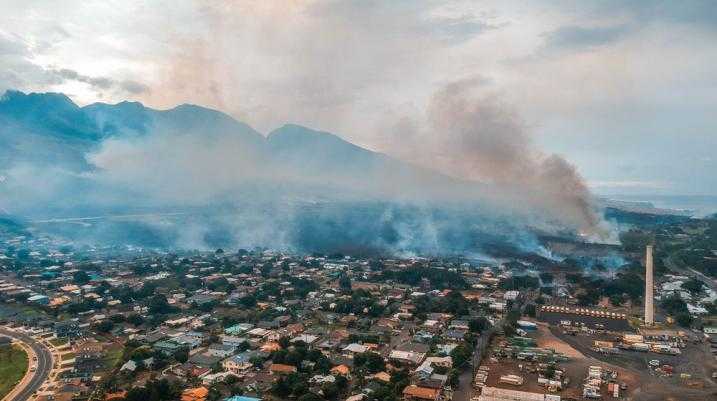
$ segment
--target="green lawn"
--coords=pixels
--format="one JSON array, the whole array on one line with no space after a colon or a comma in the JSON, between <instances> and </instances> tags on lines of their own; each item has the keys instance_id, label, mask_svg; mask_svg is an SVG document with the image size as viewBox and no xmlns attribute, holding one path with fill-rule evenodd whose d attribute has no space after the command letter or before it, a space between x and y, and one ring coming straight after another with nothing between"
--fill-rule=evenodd
<instances>
[{"instance_id":1,"label":"green lawn","mask_svg":"<svg viewBox=\"0 0 717 401\"><path fill-rule=\"evenodd\" d=\"M67 343L67 340L63 338L54 338L49 341L51 344L57 347L61 346Z\"/></svg>"},{"instance_id":2,"label":"green lawn","mask_svg":"<svg viewBox=\"0 0 717 401\"><path fill-rule=\"evenodd\" d=\"M10 346L0 346L0 370L0 399L10 392L16 384L24 375L28 367L28 357L24 350L20 347L15 345Z\"/></svg>"},{"instance_id":3,"label":"green lawn","mask_svg":"<svg viewBox=\"0 0 717 401\"><path fill-rule=\"evenodd\" d=\"M124 348L123 346L116 344L111 345L106 351L104 358L104 369L108 370L112 370L118 363L122 359Z\"/></svg>"}]
</instances>

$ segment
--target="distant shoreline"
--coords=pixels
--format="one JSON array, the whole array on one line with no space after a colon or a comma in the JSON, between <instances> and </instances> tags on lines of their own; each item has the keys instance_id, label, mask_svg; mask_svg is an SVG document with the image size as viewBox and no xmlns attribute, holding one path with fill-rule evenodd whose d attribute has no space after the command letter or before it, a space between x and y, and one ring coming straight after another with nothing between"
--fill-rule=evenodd
<instances>
[{"instance_id":1,"label":"distant shoreline","mask_svg":"<svg viewBox=\"0 0 717 401\"><path fill-rule=\"evenodd\" d=\"M673 211L680 215L688 215L694 217L704 217L712 214L717 213L717 196L705 195L639 195L611 194L609 195L599 195L599 198L606 202L626 203L635 204L631 206L640 207L653 208L664 212L669 211Z\"/></svg>"}]
</instances>

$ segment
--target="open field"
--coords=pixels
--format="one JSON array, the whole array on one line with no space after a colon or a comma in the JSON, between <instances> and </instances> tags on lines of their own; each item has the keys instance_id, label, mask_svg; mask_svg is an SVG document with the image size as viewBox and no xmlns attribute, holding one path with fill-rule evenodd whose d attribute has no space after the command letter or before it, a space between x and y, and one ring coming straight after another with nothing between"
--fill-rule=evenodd
<instances>
[{"instance_id":1,"label":"open field","mask_svg":"<svg viewBox=\"0 0 717 401\"><path fill-rule=\"evenodd\" d=\"M108 348L103 359L104 369L110 372L114 368L121 359L123 354L124 348L122 345L114 344Z\"/></svg>"},{"instance_id":2,"label":"open field","mask_svg":"<svg viewBox=\"0 0 717 401\"><path fill-rule=\"evenodd\" d=\"M28 357L25 351L20 347L16 345L10 346L0 346L0 370L0 399L1 399L10 392L15 385L21 380L28 368Z\"/></svg>"}]
</instances>

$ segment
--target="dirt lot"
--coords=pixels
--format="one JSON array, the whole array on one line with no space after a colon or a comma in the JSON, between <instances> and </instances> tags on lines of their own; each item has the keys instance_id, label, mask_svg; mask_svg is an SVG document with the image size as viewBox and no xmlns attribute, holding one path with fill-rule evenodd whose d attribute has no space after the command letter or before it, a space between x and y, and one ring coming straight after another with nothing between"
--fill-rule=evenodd
<instances>
[{"instance_id":1,"label":"dirt lot","mask_svg":"<svg viewBox=\"0 0 717 401\"><path fill-rule=\"evenodd\" d=\"M619 355L606 355L595 352L590 349L595 339L609 340L609 338L582 334L575 336L564 334L561 329L554 326L547 330L543 325L537 334L538 344L552 344L573 349L575 353L584 355L582 361L588 361L587 365L602 365L619 372L618 381L626 382L634 401L673 400L685 401L696 400L702 401L717 399L717 387L710 377L716 366L705 344L691 345L683 349L681 355L674 356L623 350ZM661 364L670 364L676 369L672 377L662 377L649 370L648 362L654 359L659 360ZM569 370L579 370L581 359L575 358L564 366ZM689 380L680 379L680 372L692 375ZM704 388L694 387L700 383ZM584 377L586 367L581 372Z\"/></svg>"},{"instance_id":2,"label":"dirt lot","mask_svg":"<svg viewBox=\"0 0 717 401\"><path fill-rule=\"evenodd\" d=\"M702 344L685 348L681 356L670 356L647 353L628 352L620 355L603 355L589 350L595 337L584 335L574 336L564 335L560 329L539 323L538 330L528 335L537 340L538 346L552 348L570 358L567 362L560 362L560 368L564 370L569 383L559 394L564 399L582 400L582 384L589 366L594 365L601 366L605 369L617 372L617 381L627 385L628 391L622 394L623 400L648 401L703 401L717 399L717 387L709 379L712 366L707 358L711 357ZM538 374L529 372L532 363L502 358L495 359L487 358L484 364L491 368L486 385L503 388L542 393L546 393L545 389L537 383ZM657 359L664 363L674 364L677 373L672 377L660 377L651 372L647 364L650 359ZM692 388L679 378L679 372L690 373L693 378L701 378L705 388ZM519 386L499 383L499 376L513 374L524 377L524 384ZM613 400L610 396L604 395L603 400Z\"/></svg>"},{"instance_id":3,"label":"dirt lot","mask_svg":"<svg viewBox=\"0 0 717 401\"><path fill-rule=\"evenodd\" d=\"M569 360L558 364L569 380L568 385L561 391L557 393L562 397L567 399L572 398L582 400L582 384L589 366L598 365L618 372L618 381L627 384L629 395L639 387L640 379L634 372L588 357L553 334L545 324L539 324L537 332L530 333L530 337L536 338L539 347L551 348L567 356ZM503 388L542 393L546 393L546 389L537 383L538 374L530 372L531 363L509 359L498 359L498 362L489 362L485 364L491 368L486 385ZM515 374L524 377L524 384L520 386L515 386L499 383L500 375ZM524 366L522 371L520 365Z\"/></svg>"}]
</instances>

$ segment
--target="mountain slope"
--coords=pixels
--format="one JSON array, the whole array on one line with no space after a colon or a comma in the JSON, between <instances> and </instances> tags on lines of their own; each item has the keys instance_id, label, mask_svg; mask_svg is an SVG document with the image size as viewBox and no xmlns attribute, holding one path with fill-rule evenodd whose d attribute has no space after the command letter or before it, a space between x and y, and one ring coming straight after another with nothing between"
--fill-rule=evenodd
<instances>
[{"instance_id":1,"label":"mountain slope","mask_svg":"<svg viewBox=\"0 0 717 401\"><path fill-rule=\"evenodd\" d=\"M248 125L218 111L194 105L184 104L168 110L154 110L137 102L97 103L80 108L64 95L55 93L29 94L13 91L0 98L0 138L7 146L0 150L0 175L9 178L5 186L29 195L37 189L28 187L34 177L53 177L40 183L48 202L58 203L50 194L60 189L69 191L61 203L70 209L76 196L74 189L87 193L108 191L107 186L96 173L118 165L124 171L109 171L112 176L121 180L123 186L113 192L152 196L148 191L161 192L165 203L170 193L199 194L204 202L213 196L209 191L221 188L222 202L234 198L245 198L252 193L267 199L279 197L300 199L331 198L353 199L424 198L450 192L465 183L357 146L333 134L293 124L284 125L265 137ZM10 199L17 204L16 195L6 197L5 208ZM102 164L93 156L102 152ZM147 186L136 185L148 180Z\"/></svg>"},{"instance_id":2,"label":"mountain slope","mask_svg":"<svg viewBox=\"0 0 717 401\"><path fill-rule=\"evenodd\" d=\"M116 104L97 103L80 108L66 96L58 93L33 93L27 94L17 91L7 91L0 99L0 141L4 146L0 147L0 171L19 165L51 166L72 171L87 171L92 169L85 158L87 154L98 149L104 139L111 138L137 137L157 133L168 133L174 135L199 135L210 138L225 135L231 135L253 151L264 145L264 137L248 125L240 122L221 112L193 105L182 105L169 110L155 110L136 102L123 102Z\"/></svg>"},{"instance_id":3,"label":"mountain slope","mask_svg":"<svg viewBox=\"0 0 717 401\"><path fill-rule=\"evenodd\" d=\"M449 192L464 183L451 177L398 160L384 154L368 150L353 144L331 133L313 130L299 125L287 124L271 132L267 138L268 148L276 164L301 172L306 177L320 177L321 180L330 182L337 186L347 186L358 191L371 192L380 196L423 198L432 197L443 191Z\"/></svg>"},{"instance_id":4,"label":"mountain slope","mask_svg":"<svg viewBox=\"0 0 717 401\"><path fill-rule=\"evenodd\" d=\"M524 237L511 238L535 218L529 212L512 206L509 201L498 203L485 197L496 189L458 180L357 146L333 134L291 124L280 127L265 137L246 124L218 111L192 105L181 105L169 110L154 110L134 101L111 104L98 103L80 108L63 94L27 94L9 91L0 100L0 155L0 210L16 214L62 236L97 242L173 247L225 246L206 238L226 238L226 246L272 246L281 248L318 249L366 248L418 252L432 252L472 250L477 241L496 236L522 245Z\"/></svg>"}]
</instances>

